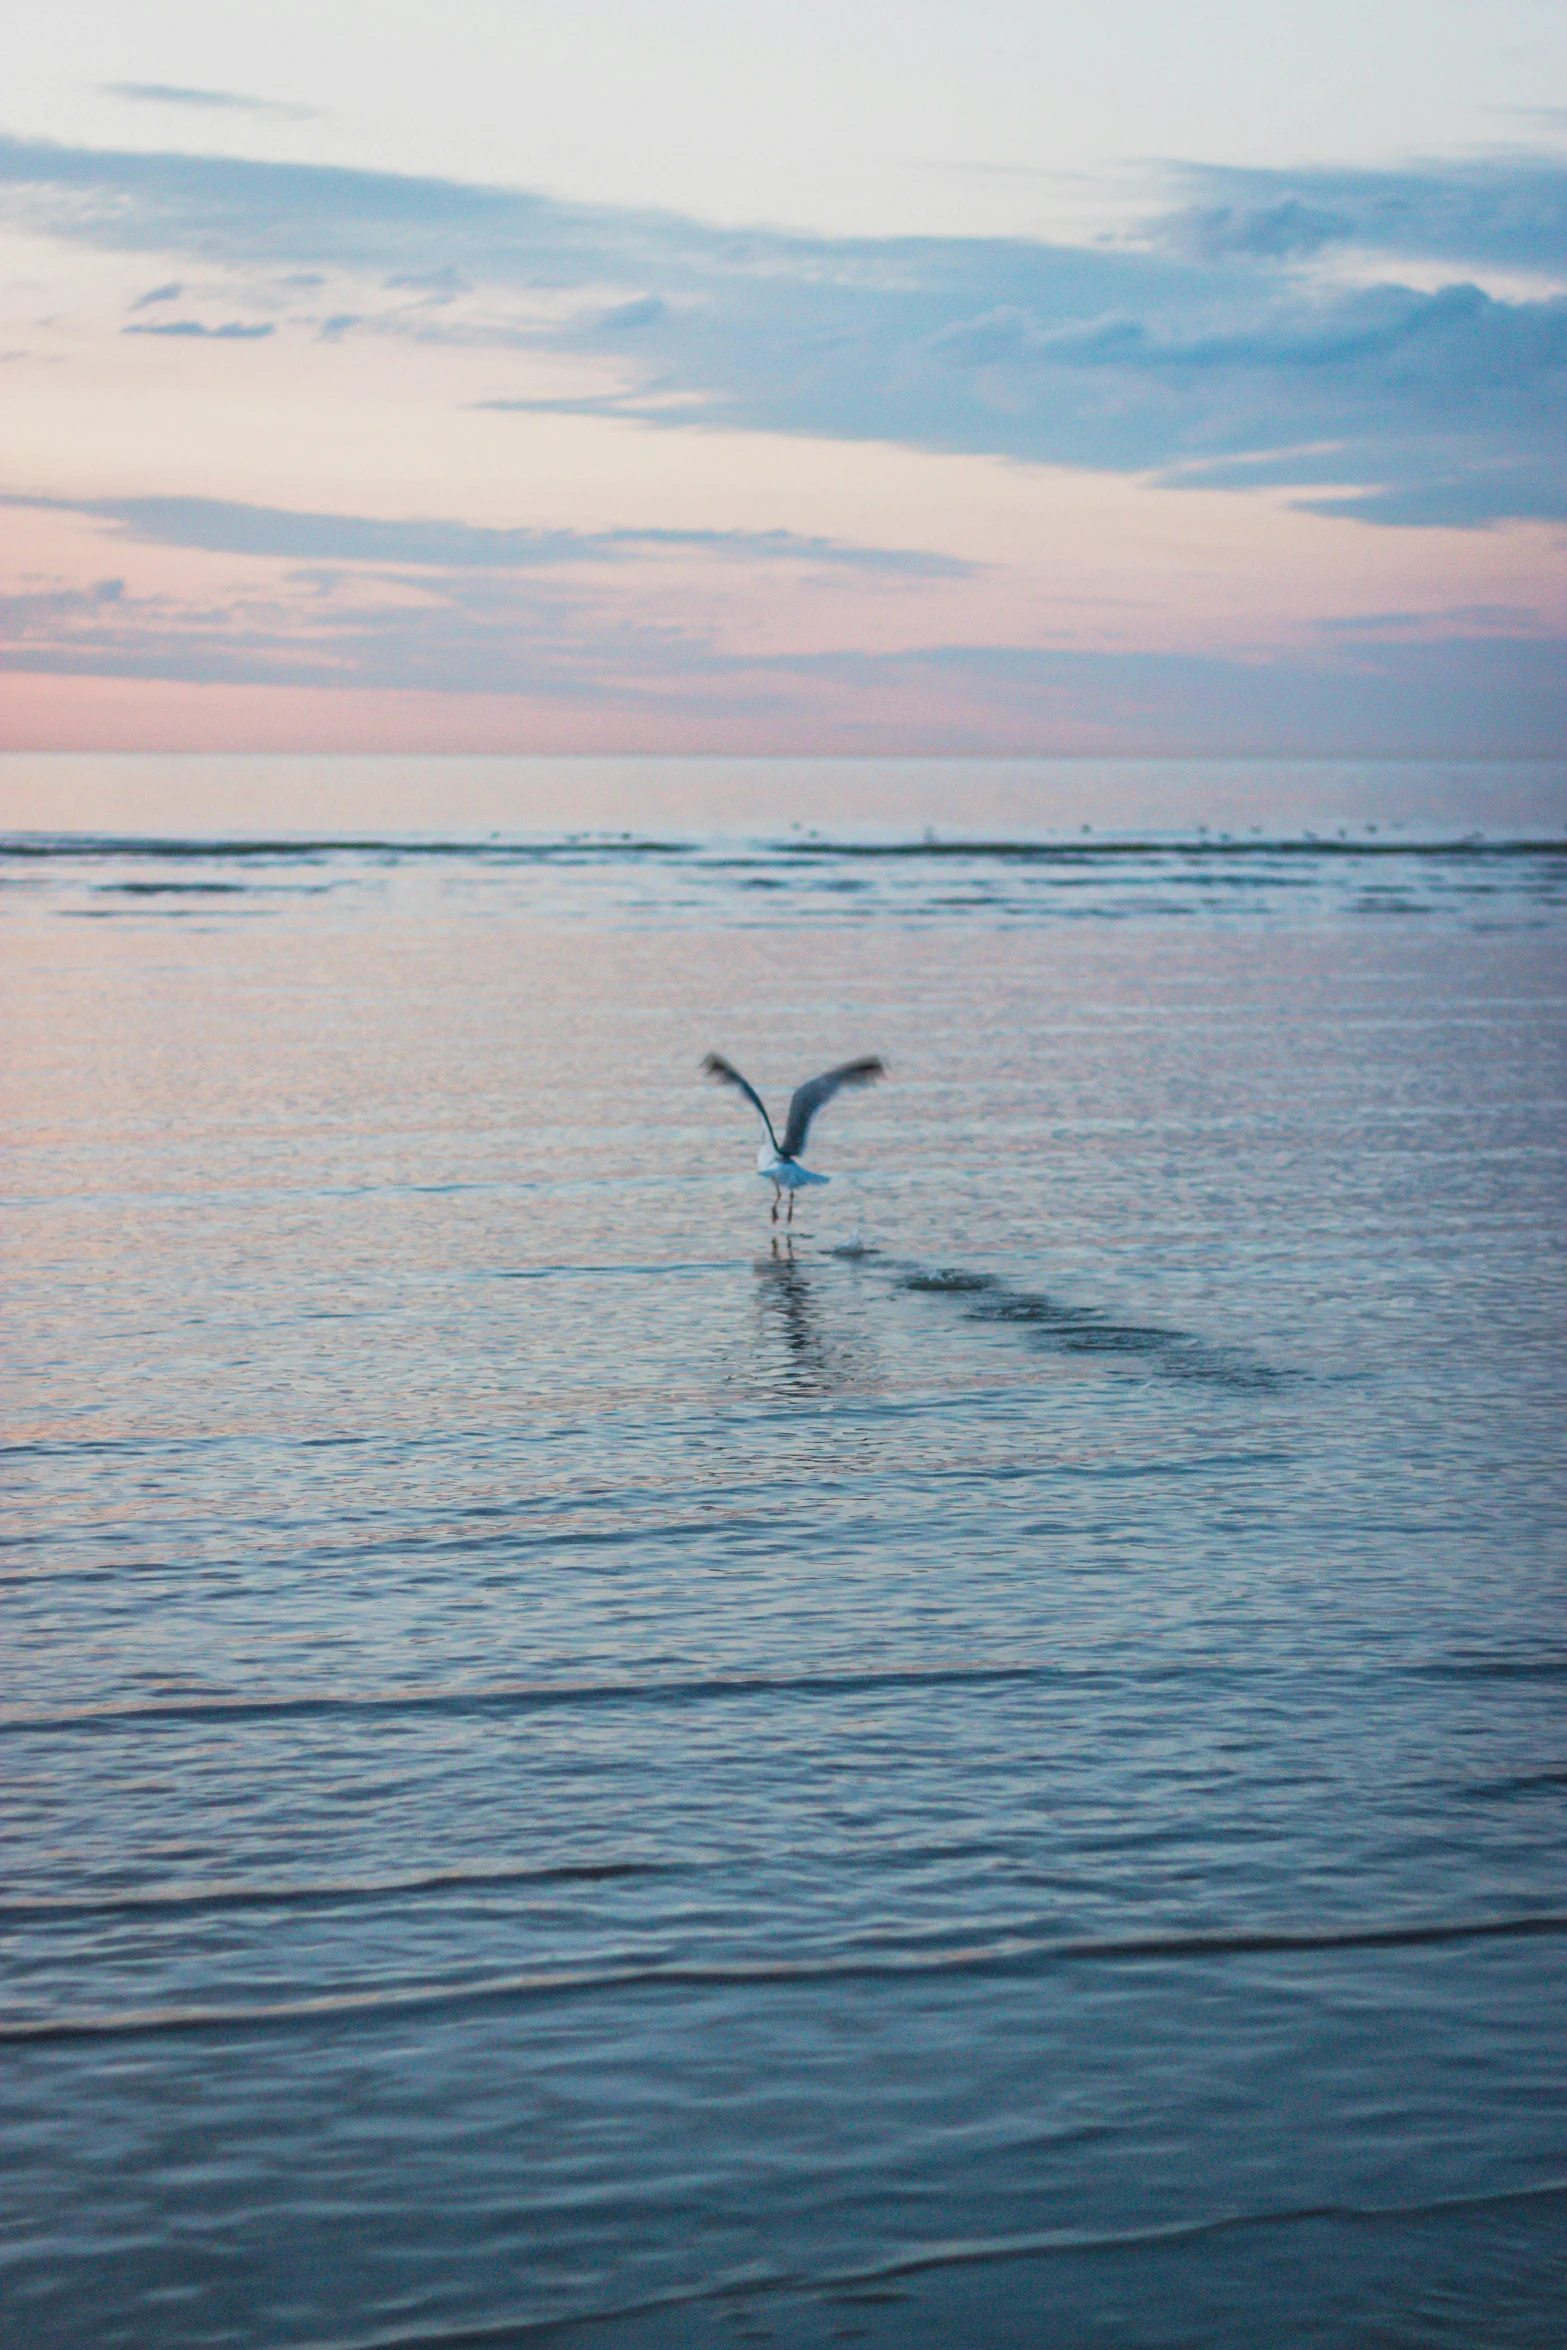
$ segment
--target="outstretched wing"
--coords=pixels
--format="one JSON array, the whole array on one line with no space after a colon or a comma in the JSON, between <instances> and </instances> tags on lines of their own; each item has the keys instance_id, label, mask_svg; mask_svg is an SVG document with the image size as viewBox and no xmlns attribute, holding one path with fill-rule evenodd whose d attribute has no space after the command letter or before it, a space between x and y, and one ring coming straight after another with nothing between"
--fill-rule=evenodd
<instances>
[{"instance_id":1,"label":"outstretched wing","mask_svg":"<svg viewBox=\"0 0 1567 2350\"><path fill-rule=\"evenodd\" d=\"M779 1146L768 1114L762 1099L751 1084L731 1064L716 1053L708 1053L702 1064L703 1072L714 1080L733 1087L749 1100L761 1117L776 1151Z\"/></svg>"},{"instance_id":2,"label":"outstretched wing","mask_svg":"<svg viewBox=\"0 0 1567 2350\"><path fill-rule=\"evenodd\" d=\"M845 1063L803 1084L793 1093L781 1150L783 1157L794 1158L803 1150L812 1120L825 1103L843 1088L870 1084L885 1074L885 1063L878 1057L871 1056Z\"/></svg>"}]
</instances>

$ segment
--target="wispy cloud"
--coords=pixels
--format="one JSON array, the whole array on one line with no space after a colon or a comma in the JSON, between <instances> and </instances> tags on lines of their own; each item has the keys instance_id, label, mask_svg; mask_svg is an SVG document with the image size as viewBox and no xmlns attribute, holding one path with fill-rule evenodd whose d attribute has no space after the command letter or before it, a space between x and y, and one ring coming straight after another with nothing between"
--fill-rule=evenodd
<instances>
[{"instance_id":1,"label":"wispy cloud","mask_svg":"<svg viewBox=\"0 0 1567 2350\"><path fill-rule=\"evenodd\" d=\"M314 117L320 110L310 107L265 99L246 94L159 83L116 82L100 85L104 93L130 102L170 107L216 110L294 119Z\"/></svg>"},{"instance_id":2,"label":"wispy cloud","mask_svg":"<svg viewBox=\"0 0 1567 2350\"><path fill-rule=\"evenodd\" d=\"M595 715L602 732L632 745L653 718L753 727L760 748L803 721L817 747L1021 751L1098 740L1128 752L1247 753L1550 757L1560 742L1567 701L1560 647L1535 637L1454 630L1435 643L1389 627L1382 636L1309 654L1263 660L935 643L899 652L734 653L700 630L617 618L526 576L448 573L417 605L364 593L319 600L248 597L227 604L130 595L112 578L86 590L36 591L0 600L0 670L206 685L287 686L506 697Z\"/></svg>"},{"instance_id":3,"label":"wispy cloud","mask_svg":"<svg viewBox=\"0 0 1567 2350\"><path fill-rule=\"evenodd\" d=\"M1476 159L1423 170L1273 169L1185 166L1175 175L1187 203L1149 223L1148 238L1204 260L1289 261L1347 244L1404 260L1445 260L1473 268L1496 266L1558 274L1567 271L1567 163L1558 157Z\"/></svg>"},{"instance_id":4,"label":"wispy cloud","mask_svg":"<svg viewBox=\"0 0 1567 2350\"><path fill-rule=\"evenodd\" d=\"M1459 605L1439 614L1410 610L1376 611L1320 618L1315 625L1324 635L1429 640L1435 635L1446 638L1486 633L1539 637L1548 633L1540 627L1538 614L1524 607L1509 605Z\"/></svg>"},{"instance_id":5,"label":"wispy cloud","mask_svg":"<svg viewBox=\"0 0 1567 2350\"><path fill-rule=\"evenodd\" d=\"M1473 526L1511 517L1567 518L1567 300L1502 298L1475 285L1401 283L1403 261L1561 271L1567 264L1567 167L1541 160L1499 161L1418 172L1186 172L1177 183L1187 202L1150 219L1142 240L1092 248L982 239L859 239L728 231L671 215L565 205L529 192L353 170L166 154L117 154L0 140L0 205L31 226L110 249L193 256L228 267L236 301L259 273L328 273L355 281L329 329L571 357L600 379L553 400L497 384L492 405L623 415L668 432L708 427L911 445L1254 489L1311 489L1325 512L1363 522ZM1316 266L1325 250L1353 247L1388 257L1382 282L1334 284ZM1301 473L1281 452L1314 451Z\"/></svg>"},{"instance_id":6,"label":"wispy cloud","mask_svg":"<svg viewBox=\"0 0 1567 2350\"><path fill-rule=\"evenodd\" d=\"M392 519L302 511L194 497L153 497L77 500L0 495L0 507L70 513L102 522L136 543L298 562L410 567L439 570L513 571L620 562L638 557L683 554L756 564L828 567L917 580L965 578L974 567L948 555L913 549L866 547L785 530L619 529L584 532L566 529L491 528L449 519Z\"/></svg>"},{"instance_id":7,"label":"wispy cloud","mask_svg":"<svg viewBox=\"0 0 1567 2350\"><path fill-rule=\"evenodd\" d=\"M255 341L271 337L277 331L273 322L248 323L232 321L215 327L196 320L180 320L135 323L122 328L123 334L156 336L177 339L206 339L224 341Z\"/></svg>"}]
</instances>

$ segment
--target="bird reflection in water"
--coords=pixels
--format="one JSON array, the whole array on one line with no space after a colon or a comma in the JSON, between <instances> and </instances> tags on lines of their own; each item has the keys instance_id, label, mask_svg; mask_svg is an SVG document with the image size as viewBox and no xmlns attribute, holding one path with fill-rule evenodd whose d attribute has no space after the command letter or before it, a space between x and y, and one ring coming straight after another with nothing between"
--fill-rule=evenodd
<instances>
[{"instance_id":1,"label":"bird reflection in water","mask_svg":"<svg viewBox=\"0 0 1567 2350\"><path fill-rule=\"evenodd\" d=\"M780 1367L786 1384L797 1390L841 1385L841 1371L833 1367L838 1351L825 1338L811 1279L796 1260L793 1241L774 1239L770 1254L755 1259L756 1293L761 1305L761 1327L768 1342L760 1352L774 1376Z\"/></svg>"},{"instance_id":2,"label":"bird reflection in water","mask_svg":"<svg viewBox=\"0 0 1567 2350\"><path fill-rule=\"evenodd\" d=\"M820 1393L868 1383L862 1348L827 1325L832 1311L818 1280L796 1258L791 1238L774 1236L769 1254L754 1259L763 1341L757 1357L765 1365L770 1384L779 1380L794 1393Z\"/></svg>"}]
</instances>

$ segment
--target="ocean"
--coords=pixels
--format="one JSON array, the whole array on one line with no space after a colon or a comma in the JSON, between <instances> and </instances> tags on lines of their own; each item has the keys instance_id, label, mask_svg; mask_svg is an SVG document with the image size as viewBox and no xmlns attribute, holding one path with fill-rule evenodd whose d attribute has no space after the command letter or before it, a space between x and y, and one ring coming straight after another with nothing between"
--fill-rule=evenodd
<instances>
[{"instance_id":1,"label":"ocean","mask_svg":"<svg viewBox=\"0 0 1567 2350\"><path fill-rule=\"evenodd\" d=\"M1567 1677L1563 1204L1567 769L963 762L11 760L0 763L9 1323L0 1728L4 2326L25 2350L413 2350L863 2345L872 2350L1555 2350L1567 2301ZM806 1156L829 1180L775 1226L747 1106L700 1074L716 1048L768 1098L852 1054L884 1054L888 1080L825 1108Z\"/></svg>"}]
</instances>

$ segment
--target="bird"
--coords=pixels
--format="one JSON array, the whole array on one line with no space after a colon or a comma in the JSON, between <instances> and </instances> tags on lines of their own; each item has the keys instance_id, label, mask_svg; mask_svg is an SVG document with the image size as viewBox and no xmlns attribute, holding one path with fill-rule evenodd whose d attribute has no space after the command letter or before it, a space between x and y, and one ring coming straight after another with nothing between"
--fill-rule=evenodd
<instances>
[{"instance_id":1,"label":"bird","mask_svg":"<svg viewBox=\"0 0 1567 2350\"><path fill-rule=\"evenodd\" d=\"M885 1075L885 1063L879 1057L869 1056L846 1062L802 1084L793 1092L781 1143L775 1132L765 1104L751 1083L721 1055L711 1051L702 1062L703 1072L714 1081L736 1089L753 1105L764 1123L767 1139L758 1149L756 1174L775 1185L771 1221L777 1223L782 1193L789 1192L787 1222L792 1223L795 1192L808 1185L823 1184L831 1179L799 1164L814 1115L841 1089L871 1084Z\"/></svg>"}]
</instances>

